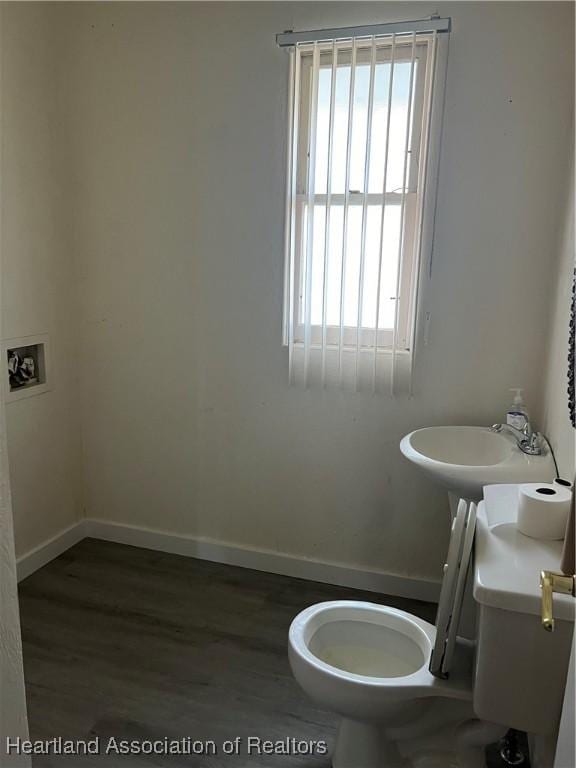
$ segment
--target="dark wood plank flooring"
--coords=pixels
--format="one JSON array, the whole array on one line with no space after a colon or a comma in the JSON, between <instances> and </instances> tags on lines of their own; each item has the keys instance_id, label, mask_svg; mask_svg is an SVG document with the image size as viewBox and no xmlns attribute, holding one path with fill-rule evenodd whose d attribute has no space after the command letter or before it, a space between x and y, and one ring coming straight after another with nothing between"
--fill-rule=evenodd
<instances>
[{"instance_id":1,"label":"dark wood plank flooring","mask_svg":"<svg viewBox=\"0 0 576 768\"><path fill-rule=\"evenodd\" d=\"M324 739L332 745L336 718L311 703L292 678L286 653L288 628L293 617L306 606L324 600L345 598L364 599L393 605L434 621L435 605L389 597L94 540L87 538L20 584L20 603L31 738L46 739L58 736L68 739L156 739L189 737L200 740L212 739L220 746L224 740L252 736L268 739ZM324 756L247 756L244 748L239 756L88 756L78 757L36 756L34 767L116 765L126 768L145 766L184 766L200 768L265 766L269 768L327 768L331 762Z\"/></svg>"}]
</instances>

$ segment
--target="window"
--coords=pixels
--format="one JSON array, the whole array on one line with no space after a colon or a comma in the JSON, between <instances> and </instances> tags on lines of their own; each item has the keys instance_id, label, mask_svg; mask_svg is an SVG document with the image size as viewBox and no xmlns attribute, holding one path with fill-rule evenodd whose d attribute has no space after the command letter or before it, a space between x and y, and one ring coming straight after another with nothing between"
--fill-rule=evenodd
<instances>
[{"instance_id":1,"label":"window","mask_svg":"<svg viewBox=\"0 0 576 768\"><path fill-rule=\"evenodd\" d=\"M334 377L340 381L352 368L356 385L371 372L373 387L387 370L394 377L394 365L384 363L386 357L410 370L414 339L425 192L436 34L409 34L296 45L292 53L292 115L287 214L287 265L285 303L285 342L290 348L290 370L299 360L306 385L314 368L323 382Z\"/></svg>"}]
</instances>

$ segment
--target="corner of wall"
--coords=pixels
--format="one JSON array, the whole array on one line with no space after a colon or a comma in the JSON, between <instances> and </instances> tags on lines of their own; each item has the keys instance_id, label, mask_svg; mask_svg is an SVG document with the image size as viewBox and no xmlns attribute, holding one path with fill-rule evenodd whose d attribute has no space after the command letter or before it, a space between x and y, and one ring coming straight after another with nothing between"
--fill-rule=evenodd
<instances>
[{"instance_id":1,"label":"corner of wall","mask_svg":"<svg viewBox=\"0 0 576 768\"><path fill-rule=\"evenodd\" d=\"M555 268L555 280L552 287L548 325L547 365L545 371L542 403L541 403L543 430L551 444L556 456L560 474L570 480L574 480L575 470L575 432L570 423L568 407L567 381L568 365L568 337L575 250L574 227L574 151L568 166L568 176L566 181L565 206L561 214L557 240L554 246L556 251Z\"/></svg>"}]
</instances>

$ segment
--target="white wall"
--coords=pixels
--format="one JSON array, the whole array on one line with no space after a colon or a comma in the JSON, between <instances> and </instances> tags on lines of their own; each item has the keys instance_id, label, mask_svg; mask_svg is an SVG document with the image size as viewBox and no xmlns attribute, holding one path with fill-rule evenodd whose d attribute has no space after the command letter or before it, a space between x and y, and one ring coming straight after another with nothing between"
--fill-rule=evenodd
<instances>
[{"instance_id":1,"label":"white wall","mask_svg":"<svg viewBox=\"0 0 576 768\"><path fill-rule=\"evenodd\" d=\"M7 756L6 751L6 737L28 738L28 729L18 603L16 579L16 568L13 523L7 455L4 402L0 395L0 765L5 766L18 766L29 768L31 762L28 756ZM3 274L0 268L0 338L2 338L2 290ZM0 14L0 42L2 39L3 18ZM0 117L3 113L2 93L0 89ZM2 213L0 209L0 235L3 229ZM2 184L3 178L0 173L0 196L3 192ZM0 122L0 143L2 138ZM0 78L2 68L0 63Z\"/></svg>"},{"instance_id":2,"label":"white wall","mask_svg":"<svg viewBox=\"0 0 576 768\"><path fill-rule=\"evenodd\" d=\"M79 433L77 331L78 307L69 236L69 203L63 152L66 141L59 88L61 59L60 28L55 7L50 4L1 4L2 32L1 42L2 68L2 207L3 226L1 236L3 288L2 293L3 338L49 333L51 342L53 391L7 404L7 424L17 552L26 552L76 521L81 514L81 449Z\"/></svg>"},{"instance_id":3,"label":"white wall","mask_svg":"<svg viewBox=\"0 0 576 768\"><path fill-rule=\"evenodd\" d=\"M3 234L6 335L50 332L57 377L53 393L10 404L8 416L18 550L24 552L75 520L85 506L88 516L414 576L438 578L447 536L445 496L399 456L398 442L412 428L433 423L491 423L504 415L511 386L523 386L537 416L542 398L547 304L554 277L554 241L559 225L572 104L572 6L568 3L271 3L177 3L4 4L4 77L5 213L9 226ZM429 346L419 352L414 400L288 388L286 350L281 347L282 237L287 58L273 43L277 30L421 17L435 11L453 17L433 275L423 290L432 321ZM77 321L80 317L82 404L77 410ZM79 483L82 423L84 484Z\"/></svg>"},{"instance_id":4,"label":"white wall","mask_svg":"<svg viewBox=\"0 0 576 768\"><path fill-rule=\"evenodd\" d=\"M22 652L16 578L16 568L12 510L10 500L10 488L6 455L4 404L0 400L0 766L31 766L29 757L6 754L7 737L28 739L28 728L23 669Z\"/></svg>"},{"instance_id":5,"label":"white wall","mask_svg":"<svg viewBox=\"0 0 576 768\"><path fill-rule=\"evenodd\" d=\"M6 755L6 738L28 738L28 729L23 670L22 652L16 578L16 568L12 511L10 501L9 481L6 454L4 404L0 401L0 765L5 766L18 765L23 767L31 765L29 757Z\"/></svg>"},{"instance_id":6,"label":"white wall","mask_svg":"<svg viewBox=\"0 0 576 768\"><path fill-rule=\"evenodd\" d=\"M568 175L566 203L560 212L561 218L555 243L557 250L556 264L554 269L555 279L551 308L548 344L547 373L544 407L545 411L544 427L553 447L558 463L561 476L574 481L575 473L575 433L569 418L567 388L567 364L570 309L575 252L574 225L574 165L567 164Z\"/></svg>"},{"instance_id":7,"label":"white wall","mask_svg":"<svg viewBox=\"0 0 576 768\"><path fill-rule=\"evenodd\" d=\"M437 578L446 540L445 496L402 460L397 446L402 435L420 425L450 423L490 424L504 416L511 386L525 386L529 404L537 410L543 387L544 323L553 267L552 251L571 114L573 9L569 3L299 3L84 4L68 7L70 40L67 92L75 256L78 260L82 305L84 470L87 515L403 574ZM283 30L422 17L434 11L453 17L433 277L425 289L427 309L432 313L430 344L419 353L414 400L289 389L286 352L281 346L282 244L287 58L274 44L274 33Z\"/></svg>"}]
</instances>

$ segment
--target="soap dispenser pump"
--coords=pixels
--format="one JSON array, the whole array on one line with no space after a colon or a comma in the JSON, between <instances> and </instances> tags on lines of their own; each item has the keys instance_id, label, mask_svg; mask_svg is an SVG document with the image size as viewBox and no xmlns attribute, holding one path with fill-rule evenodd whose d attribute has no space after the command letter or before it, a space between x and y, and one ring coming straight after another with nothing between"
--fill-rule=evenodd
<instances>
[{"instance_id":1,"label":"soap dispenser pump","mask_svg":"<svg viewBox=\"0 0 576 768\"><path fill-rule=\"evenodd\" d=\"M516 392L513 401L506 414L506 423L510 426L522 431L528 423L528 413L523 398L523 392L522 388L511 388L511 392Z\"/></svg>"}]
</instances>

